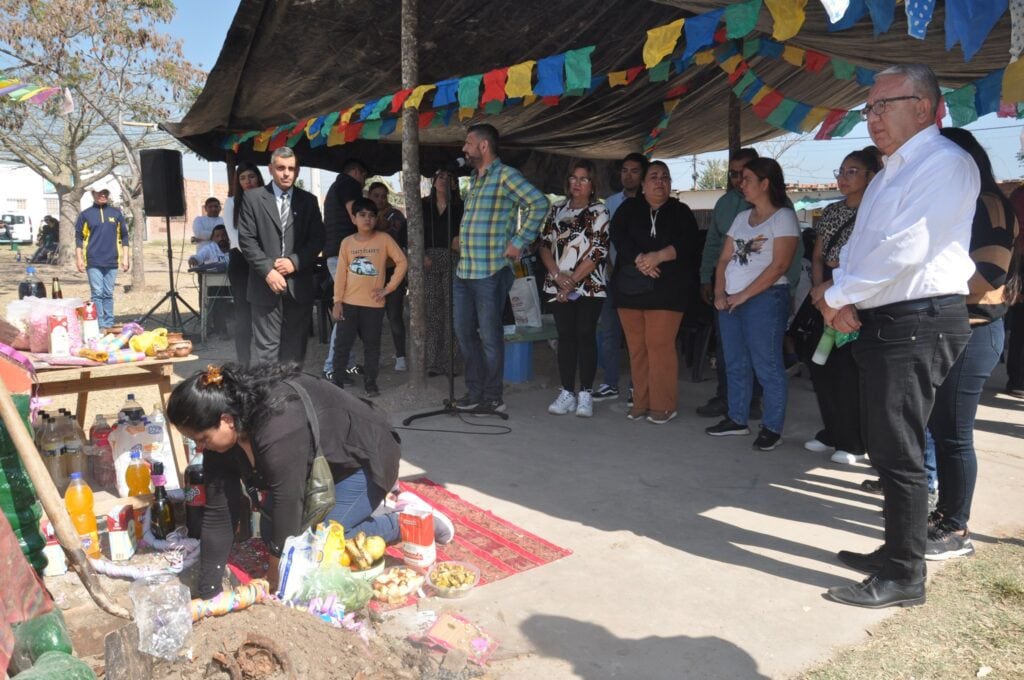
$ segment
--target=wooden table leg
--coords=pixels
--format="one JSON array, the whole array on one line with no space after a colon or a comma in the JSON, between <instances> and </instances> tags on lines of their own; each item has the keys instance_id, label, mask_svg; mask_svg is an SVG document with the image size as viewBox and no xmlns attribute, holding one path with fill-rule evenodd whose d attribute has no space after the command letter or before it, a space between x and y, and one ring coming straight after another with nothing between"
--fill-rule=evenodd
<instances>
[{"instance_id":1,"label":"wooden table leg","mask_svg":"<svg viewBox=\"0 0 1024 680\"><path fill-rule=\"evenodd\" d=\"M165 414L165 425L169 436L177 470L176 470L181 488L185 488L184 471L188 464L187 455L181 435L171 422L166 417L167 402L173 388L171 379L174 374L172 365L166 365L162 367L157 385L160 397L161 407Z\"/></svg>"},{"instance_id":2,"label":"wooden table leg","mask_svg":"<svg viewBox=\"0 0 1024 680\"><path fill-rule=\"evenodd\" d=\"M79 425L84 429L86 425L86 415L88 399L88 390L82 390L78 392L77 399L77 411L76 415ZM90 377L91 373L88 371L83 371L80 378L86 382Z\"/></svg>"}]
</instances>

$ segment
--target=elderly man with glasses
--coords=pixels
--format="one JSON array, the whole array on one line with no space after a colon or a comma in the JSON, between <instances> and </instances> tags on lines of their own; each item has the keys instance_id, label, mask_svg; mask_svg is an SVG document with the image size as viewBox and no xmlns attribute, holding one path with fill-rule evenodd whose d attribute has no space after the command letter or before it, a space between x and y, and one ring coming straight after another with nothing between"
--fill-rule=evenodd
<instances>
[{"instance_id":1,"label":"elderly man with glasses","mask_svg":"<svg viewBox=\"0 0 1024 680\"><path fill-rule=\"evenodd\" d=\"M935 123L940 91L933 71L923 64L893 66L877 75L863 112L873 141L887 157L885 168L876 175L865 192L850 239L842 251L831 281L816 287L812 294L827 324L842 332L861 331L852 349L860 377L862 428L872 464L878 470L884 494L885 544L867 555L843 550L837 556L846 565L871 575L860 584L829 588L828 597L840 603L871 608L917 605L925 602L925 552L928 517L928 493L924 459L925 429L937 389L971 336L965 300L974 265L969 255L972 219L980 186L979 174L971 156L940 135Z\"/></svg>"}]
</instances>

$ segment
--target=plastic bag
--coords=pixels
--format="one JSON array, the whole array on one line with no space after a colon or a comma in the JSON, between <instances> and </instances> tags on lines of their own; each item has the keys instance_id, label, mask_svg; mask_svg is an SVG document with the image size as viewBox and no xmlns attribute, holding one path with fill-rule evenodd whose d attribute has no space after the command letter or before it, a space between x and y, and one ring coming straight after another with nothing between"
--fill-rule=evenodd
<instances>
[{"instance_id":1,"label":"plastic bag","mask_svg":"<svg viewBox=\"0 0 1024 680\"><path fill-rule=\"evenodd\" d=\"M46 652L57 651L72 655L73 650L64 619L60 611L56 609L50 612L12 626L15 637L15 643L12 653L10 665L15 668L24 670L32 667Z\"/></svg>"},{"instance_id":2,"label":"plastic bag","mask_svg":"<svg viewBox=\"0 0 1024 680\"><path fill-rule=\"evenodd\" d=\"M283 550L279 567L280 579L277 597L284 602L291 602L298 597L308 576L318 568L316 542L312 531L308 530L297 536L289 537L286 541Z\"/></svg>"},{"instance_id":3,"label":"plastic bag","mask_svg":"<svg viewBox=\"0 0 1024 680\"><path fill-rule=\"evenodd\" d=\"M373 594L372 588L366 580L353 576L349 569L339 566L326 566L316 570L306 577L299 600L309 601L315 598L327 598L333 595L344 607L345 612L352 612L361 609L367 605Z\"/></svg>"},{"instance_id":4,"label":"plastic bag","mask_svg":"<svg viewBox=\"0 0 1024 680\"><path fill-rule=\"evenodd\" d=\"M96 680L96 675L85 662L66 653L58 651L49 651L40 656L33 667L18 674L19 680Z\"/></svg>"},{"instance_id":5,"label":"plastic bag","mask_svg":"<svg viewBox=\"0 0 1024 680\"><path fill-rule=\"evenodd\" d=\"M162 574L138 579L129 587L129 594L134 606L134 615L139 633L139 651L171 661L179 657L192 631L192 619L189 589L173 575Z\"/></svg>"},{"instance_id":6,"label":"plastic bag","mask_svg":"<svg viewBox=\"0 0 1024 680\"><path fill-rule=\"evenodd\" d=\"M516 325L520 327L533 327L540 328L542 325L540 301L535 278L531 276L514 279L509 295Z\"/></svg>"}]
</instances>

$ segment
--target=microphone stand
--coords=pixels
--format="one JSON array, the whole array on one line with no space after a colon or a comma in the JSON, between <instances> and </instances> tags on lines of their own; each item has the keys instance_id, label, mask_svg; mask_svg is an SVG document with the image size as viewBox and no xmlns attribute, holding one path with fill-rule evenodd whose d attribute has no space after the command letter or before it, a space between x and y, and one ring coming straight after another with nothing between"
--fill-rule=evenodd
<instances>
[{"instance_id":1,"label":"microphone stand","mask_svg":"<svg viewBox=\"0 0 1024 680\"><path fill-rule=\"evenodd\" d=\"M442 408L409 416L401 422L406 426L416 420L439 415L447 415L454 416L460 414L483 415L496 415L507 421L509 417L507 413L493 411L479 412L458 409L456 405L455 390L455 344L456 340L454 330L454 281L456 273L456 265L454 253L450 248L453 240L452 227L452 202L450 180L445 190L447 200L446 217L447 238L446 243L449 250L449 296L447 313L449 343L448 380L448 397L443 403ZM433 222L433 214L434 206L431 206L431 219Z\"/></svg>"}]
</instances>

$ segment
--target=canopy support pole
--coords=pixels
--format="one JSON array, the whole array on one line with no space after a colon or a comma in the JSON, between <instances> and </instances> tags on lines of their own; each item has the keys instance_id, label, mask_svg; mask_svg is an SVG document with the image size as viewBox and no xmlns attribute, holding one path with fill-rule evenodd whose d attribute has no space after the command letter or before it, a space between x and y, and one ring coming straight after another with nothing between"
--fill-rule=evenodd
<instances>
[{"instance_id":1,"label":"canopy support pole","mask_svg":"<svg viewBox=\"0 0 1024 680\"><path fill-rule=\"evenodd\" d=\"M730 157L736 154L739 150L741 146L740 112L740 99L730 90L729 97L728 120L728 129L729 151Z\"/></svg>"}]
</instances>

